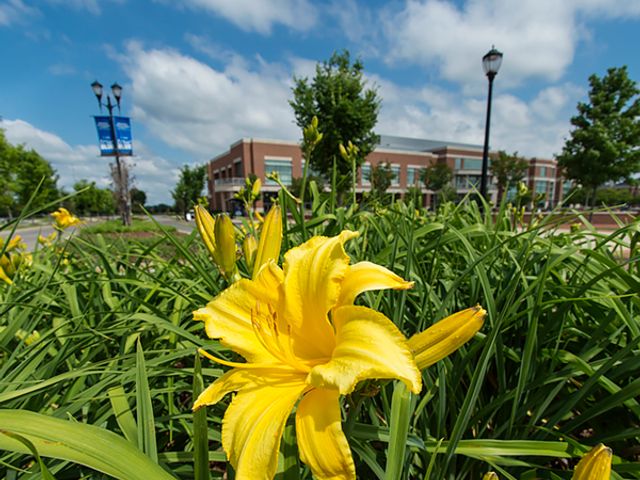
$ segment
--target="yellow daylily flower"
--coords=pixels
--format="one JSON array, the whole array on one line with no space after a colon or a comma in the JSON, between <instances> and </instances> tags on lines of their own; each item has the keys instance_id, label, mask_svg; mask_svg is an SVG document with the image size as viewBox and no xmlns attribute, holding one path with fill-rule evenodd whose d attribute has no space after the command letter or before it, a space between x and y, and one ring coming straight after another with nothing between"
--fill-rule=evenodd
<instances>
[{"instance_id":1,"label":"yellow daylily flower","mask_svg":"<svg viewBox=\"0 0 640 480\"><path fill-rule=\"evenodd\" d=\"M227 279L231 279L236 274L236 251L235 228L229 216L221 214L216 217L214 230L215 244L215 249L213 254L214 260Z\"/></svg>"},{"instance_id":2,"label":"yellow daylily flower","mask_svg":"<svg viewBox=\"0 0 640 480\"><path fill-rule=\"evenodd\" d=\"M51 213L55 220L55 227L61 230L80 224L81 220L77 217L73 215L64 207L60 207L56 212Z\"/></svg>"},{"instance_id":3,"label":"yellow daylily flower","mask_svg":"<svg viewBox=\"0 0 640 480\"><path fill-rule=\"evenodd\" d=\"M272 260L277 263L280 253L282 238L282 214L279 205L274 205L267 215L262 225L260 237L254 259L252 278L253 276L254 280L263 265Z\"/></svg>"},{"instance_id":4,"label":"yellow daylily flower","mask_svg":"<svg viewBox=\"0 0 640 480\"><path fill-rule=\"evenodd\" d=\"M499 480L499 479L498 475L494 472L487 472L483 477L483 479L481 480Z\"/></svg>"},{"instance_id":5,"label":"yellow daylily flower","mask_svg":"<svg viewBox=\"0 0 640 480\"><path fill-rule=\"evenodd\" d=\"M414 354L416 363L421 370L430 366L454 352L474 336L482 326L487 312L479 305L456 313L436 323L422 332L415 334L408 340L408 344Z\"/></svg>"},{"instance_id":6,"label":"yellow daylily flower","mask_svg":"<svg viewBox=\"0 0 640 480\"><path fill-rule=\"evenodd\" d=\"M609 480L611 476L611 472L612 452L610 448L602 444L598 444L583 457L575 468L572 480Z\"/></svg>"},{"instance_id":7,"label":"yellow daylily flower","mask_svg":"<svg viewBox=\"0 0 640 480\"><path fill-rule=\"evenodd\" d=\"M0 264L0 280L4 281L5 283L10 285L14 283L13 282L9 276L7 274L2 266Z\"/></svg>"},{"instance_id":8,"label":"yellow daylily flower","mask_svg":"<svg viewBox=\"0 0 640 480\"><path fill-rule=\"evenodd\" d=\"M243 253L249 270L252 270L254 265L255 257L258 246L258 244L254 236L248 233L243 240Z\"/></svg>"},{"instance_id":9,"label":"yellow daylily flower","mask_svg":"<svg viewBox=\"0 0 640 480\"><path fill-rule=\"evenodd\" d=\"M205 208L199 205L194 206L195 214L195 219L198 230L203 241L210 254L214 257L215 247L215 238L214 234L215 222L213 218Z\"/></svg>"},{"instance_id":10,"label":"yellow daylily flower","mask_svg":"<svg viewBox=\"0 0 640 480\"><path fill-rule=\"evenodd\" d=\"M259 178L254 181L254 182L252 186L251 193L251 194L254 200L255 199L259 196L261 189L262 183L260 179Z\"/></svg>"},{"instance_id":11,"label":"yellow daylily flower","mask_svg":"<svg viewBox=\"0 0 640 480\"><path fill-rule=\"evenodd\" d=\"M214 262L219 268L223 275L230 281L234 281L237 275L236 258L235 229L231 220L227 215L219 215L215 220L204 207L196 206L194 208L197 228L206 247L210 253Z\"/></svg>"},{"instance_id":12,"label":"yellow daylily flower","mask_svg":"<svg viewBox=\"0 0 640 480\"><path fill-rule=\"evenodd\" d=\"M57 232L55 231L50 234L50 235L46 236L39 234L37 239L38 243L46 247L51 246L57 237Z\"/></svg>"},{"instance_id":13,"label":"yellow daylily flower","mask_svg":"<svg viewBox=\"0 0 640 480\"><path fill-rule=\"evenodd\" d=\"M283 268L278 267L273 255L263 264L255 278L239 280L194 314L194 319L203 321L207 335L221 342L246 359L246 363L230 362L202 353L218 363L233 367L201 393L194 405L194 409L217 403L227 394L236 392L225 414L222 427L222 444L239 480L270 479L275 474L281 437L286 420L300 399L296 412L296 432L300 455L317 479L355 480L355 468L347 440L341 428L340 395L350 394L359 382L368 379L400 379L415 394L422 389L421 375L405 337L386 316L369 308L353 305L354 299L364 291L386 288L407 289L413 285L383 267L367 262L351 265L343 246L346 241L356 236L357 232L345 231L335 237L315 237L285 253Z\"/></svg>"}]
</instances>

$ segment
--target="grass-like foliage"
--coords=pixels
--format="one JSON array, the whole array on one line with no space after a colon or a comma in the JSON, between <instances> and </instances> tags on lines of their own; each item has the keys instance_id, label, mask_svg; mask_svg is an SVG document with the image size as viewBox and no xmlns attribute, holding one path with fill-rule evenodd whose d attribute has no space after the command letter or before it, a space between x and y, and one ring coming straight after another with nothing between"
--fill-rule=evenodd
<instances>
[{"instance_id":1,"label":"grass-like foliage","mask_svg":"<svg viewBox=\"0 0 640 480\"><path fill-rule=\"evenodd\" d=\"M640 478L640 303L639 222L601 234L580 216L581 228L561 230L550 217L523 226L505 206L497 213L482 212L474 202L442 205L436 214L399 201L389 206L337 208L315 194L311 218L300 217L291 198L280 196L287 215L283 251L315 235L334 235L346 228L361 232L347 247L353 261L367 260L385 266L416 284L410 291L367 292L357 301L383 312L408 336L456 311L480 303L489 313L484 327L465 347L423 372L424 389L419 396L409 394L398 382L375 383L344 400L344 426L360 478L401 479L480 479L487 470L497 471L501 478L569 479L574 462L591 446L603 441L614 450L613 478ZM0 285L0 478L102 478L101 474L127 478L233 478L220 443L221 419L228 401L192 414L193 397L224 372L220 367L196 356L198 346L222 353L219 343L206 338L201 323L193 321L191 312L202 306L226 286L196 234L179 237L167 231L149 241L130 240L116 245L99 233L114 232L113 226L101 226L86 234L35 251L31 267L19 271L11 285ZM285 432L279 478L312 478L305 466L297 463L293 437Z\"/></svg>"}]
</instances>

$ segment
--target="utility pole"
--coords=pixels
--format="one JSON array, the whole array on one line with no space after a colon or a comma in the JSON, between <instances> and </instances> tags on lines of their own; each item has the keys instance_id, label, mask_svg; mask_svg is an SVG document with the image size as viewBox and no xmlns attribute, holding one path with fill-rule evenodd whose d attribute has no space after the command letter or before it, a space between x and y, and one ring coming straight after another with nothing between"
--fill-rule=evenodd
<instances>
[{"instance_id":1,"label":"utility pole","mask_svg":"<svg viewBox=\"0 0 640 480\"><path fill-rule=\"evenodd\" d=\"M117 178L115 179L118 202L118 209L124 226L131 226L131 203L128 185L129 181L128 169L122 167L118 145L115 122L113 114L113 110L116 105L112 103L110 95L106 95L106 103L102 103L103 86L96 80L91 86L98 100L101 110L103 106L107 108L109 115L109 123L110 133L117 170ZM122 88L115 82L111 87L119 111L120 109L120 101L122 92Z\"/></svg>"}]
</instances>

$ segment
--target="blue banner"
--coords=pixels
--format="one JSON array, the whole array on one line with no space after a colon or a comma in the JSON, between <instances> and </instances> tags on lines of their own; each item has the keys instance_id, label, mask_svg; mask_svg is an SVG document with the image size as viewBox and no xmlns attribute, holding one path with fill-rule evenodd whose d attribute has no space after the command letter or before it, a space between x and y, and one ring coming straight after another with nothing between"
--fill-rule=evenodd
<instances>
[{"instance_id":1,"label":"blue banner","mask_svg":"<svg viewBox=\"0 0 640 480\"><path fill-rule=\"evenodd\" d=\"M129 117L121 117L117 116L112 118L114 118L116 135L118 143L118 154L125 156L132 156L132 144L131 123Z\"/></svg>"},{"instance_id":2,"label":"blue banner","mask_svg":"<svg viewBox=\"0 0 640 480\"><path fill-rule=\"evenodd\" d=\"M94 117L98 135L99 144L100 152L101 156L113 156L115 152L114 153L113 143L111 135L110 120L108 116L96 116Z\"/></svg>"},{"instance_id":3,"label":"blue banner","mask_svg":"<svg viewBox=\"0 0 640 480\"><path fill-rule=\"evenodd\" d=\"M125 117L113 116L115 135L117 139L117 146L118 154L122 156L132 156L132 144L131 123L129 117ZM98 135L100 152L101 156L115 156L114 143L112 138L110 120L109 116L96 116L94 117Z\"/></svg>"}]
</instances>

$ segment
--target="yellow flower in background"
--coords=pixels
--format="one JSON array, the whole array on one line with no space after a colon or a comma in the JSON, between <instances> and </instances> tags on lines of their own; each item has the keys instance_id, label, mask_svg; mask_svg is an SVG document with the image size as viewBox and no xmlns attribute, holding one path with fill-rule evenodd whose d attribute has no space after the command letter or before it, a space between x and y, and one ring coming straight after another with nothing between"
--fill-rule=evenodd
<instances>
[{"instance_id":1,"label":"yellow flower in background","mask_svg":"<svg viewBox=\"0 0 640 480\"><path fill-rule=\"evenodd\" d=\"M280 441L286 420L300 398L296 413L296 433L301 458L318 479L355 479L355 468L347 440L342 430L339 396L351 393L360 381L368 379L400 379L416 394L421 390L421 376L405 338L395 325L382 314L366 307L352 305L354 300L362 292L384 288L407 289L413 285L385 268L368 262L350 265L343 244L358 233L345 231L335 237L315 237L285 253L283 268L278 267L271 252L253 280L243 279L235 283L194 314L194 319L204 321L206 333L245 358L247 363L228 362L203 353L216 362L233 367L204 391L195 402L194 409L217 403L228 393L236 392L225 414L222 430L222 445L239 479L273 478L276 470ZM263 236L275 242L274 236L263 230ZM275 245L268 245L263 250L275 252Z\"/></svg>"},{"instance_id":2,"label":"yellow flower in background","mask_svg":"<svg viewBox=\"0 0 640 480\"><path fill-rule=\"evenodd\" d=\"M195 214L195 219L198 230L203 241L206 247L212 256L213 258L215 251L215 234L214 236L215 221L206 209L199 205L194 206Z\"/></svg>"},{"instance_id":3,"label":"yellow flower in background","mask_svg":"<svg viewBox=\"0 0 640 480\"><path fill-rule=\"evenodd\" d=\"M73 215L64 207L60 207L57 211L51 214L55 220L55 227L61 230L80 224L81 220L77 217Z\"/></svg>"},{"instance_id":4,"label":"yellow flower in background","mask_svg":"<svg viewBox=\"0 0 640 480\"><path fill-rule=\"evenodd\" d=\"M49 236L38 235L38 240L37 238L38 243L45 247L47 247L51 246L57 237L57 232L55 231L48 235Z\"/></svg>"},{"instance_id":5,"label":"yellow flower in background","mask_svg":"<svg viewBox=\"0 0 640 480\"><path fill-rule=\"evenodd\" d=\"M258 244L254 236L248 233L243 240L243 253L249 270L253 269Z\"/></svg>"},{"instance_id":6,"label":"yellow flower in background","mask_svg":"<svg viewBox=\"0 0 640 480\"><path fill-rule=\"evenodd\" d=\"M13 283L12 279L8 276L3 267L0 264L0 280L4 281L5 283L10 285Z\"/></svg>"},{"instance_id":7,"label":"yellow flower in background","mask_svg":"<svg viewBox=\"0 0 640 480\"><path fill-rule=\"evenodd\" d=\"M222 272L228 279L232 278L237 270L236 268L237 250L236 243L235 228L229 216L225 214L221 214L217 216L215 223L214 232L215 246L214 259Z\"/></svg>"},{"instance_id":8,"label":"yellow flower in background","mask_svg":"<svg viewBox=\"0 0 640 480\"><path fill-rule=\"evenodd\" d=\"M266 216L262 224L259 242L257 246L253 263L252 278L255 279L263 265L272 260L277 263L280 253L282 238L282 214L279 205L274 205Z\"/></svg>"},{"instance_id":9,"label":"yellow flower in background","mask_svg":"<svg viewBox=\"0 0 640 480\"><path fill-rule=\"evenodd\" d=\"M499 480L499 479L498 475L494 472L487 472L483 477L483 479L481 480Z\"/></svg>"},{"instance_id":10,"label":"yellow flower in background","mask_svg":"<svg viewBox=\"0 0 640 480\"><path fill-rule=\"evenodd\" d=\"M487 312L479 305L456 313L436 323L424 331L414 335L408 340L408 344L414 354L416 363L421 370L430 366L454 352L473 337L483 325Z\"/></svg>"},{"instance_id":11,"label":"yellow flower in background","mask_svg":"<svg viewBox=\"0 0 640 480\"><path fill-rule=\"evenodd\" d=\"M611 476L611 471L612 453L611 449L602 444L598 444L583 457L575 468L572 480L609 480Z\"/></svg>"},{"instance_id":12,"label":"yellow flower in background","mask_svg":"<svg viewBox=\"0 0 640 480\"><path fill-rule=\"evenodd\" d=\"M0 280L10 285L13 283L13 278L18 270L23 266L30 266L32 262L31 254L23 252L28 247L22 240L21 235L14 235L5 246L5 239L0 238L0 250L1 252L4 246L4 254L0 258Z\"/></svg>"}]
</instances>

